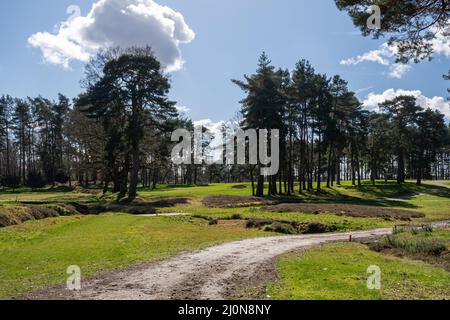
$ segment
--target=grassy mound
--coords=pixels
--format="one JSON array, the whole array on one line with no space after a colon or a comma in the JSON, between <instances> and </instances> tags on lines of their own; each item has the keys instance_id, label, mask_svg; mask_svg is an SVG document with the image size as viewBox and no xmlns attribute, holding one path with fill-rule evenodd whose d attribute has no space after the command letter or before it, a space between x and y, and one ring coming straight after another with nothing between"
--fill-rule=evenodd
<instances>
[{"instance_id":1,"label":"grassy mound","mask_svg":"<svg viewBox=\"0 0 450 320\"><path fill-rule=\"evenodd\" d=\"M0 228L5 227L16 225L32 220L39 220L54 217L75 215L79 214L79 213L74 206L63 204L58 205L54 204L47 206L34 206L30 205L16 206L0 206Z\"/></svg>"}]
</instances>

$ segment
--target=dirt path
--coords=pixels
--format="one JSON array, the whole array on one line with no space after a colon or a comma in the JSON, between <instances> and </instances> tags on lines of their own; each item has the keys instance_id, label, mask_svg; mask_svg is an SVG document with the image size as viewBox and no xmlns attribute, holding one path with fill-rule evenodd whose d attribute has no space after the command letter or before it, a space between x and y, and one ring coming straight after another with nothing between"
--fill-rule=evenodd
<instances>
[{"instance_id":1,"label":"dirt path","mask_svg":"<svg viewBox=\"0 0 450 320\"><path fill-rule=\"evenodd\" d=\"M377 230L340 233L335 233L311 235L270 237L250 239L228 243L193 252L185 253L170 259L159 262L147 264L85 280L82 284L82 290L74 294L62 287L50 288L26 297L30 299L76 299L115 300L130 299L134 300L173 299L223 299L228 297L238 289L244 287L258 278L263 281L268 272L266 267L279 255L295 250L307 248L329 242L348 241L351 234L354 239L377 237L391 233L392 229L378 229Z\"/></svg>"}]
</instances>

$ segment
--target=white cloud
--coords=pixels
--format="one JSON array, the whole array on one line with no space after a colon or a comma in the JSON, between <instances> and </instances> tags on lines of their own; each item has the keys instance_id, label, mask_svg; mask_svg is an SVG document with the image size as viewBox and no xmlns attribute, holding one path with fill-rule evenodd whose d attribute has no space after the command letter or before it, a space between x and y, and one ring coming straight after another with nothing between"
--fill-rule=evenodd
<instances>
[{"instance_id":1,"label":"white cloud","mask_svg":"<svg viewBox=\"0 0 450 320\"><path fill-rule=\"evenodd\" d=\"M390 59L394 56L395 52L392 48L387 45L387 43L383 43L377 50L373 50L356 57L347 59L341 61L340 64L345 65L355 65L359 64L363 62L373 62L388 66L390 63Z\"/></svg>"},{"instance_id":2,"label":"white cloud","mask_svg":"<svg viewBox=\"0 0 450 320\"><path fill-rule=\"evenodd\" d=\"M377 63L381 65L389 67L389 72L385 72L386 75L392 78L401 79L406 73L412 69L411 64L397 63L395 61L395 57L398 50L396 44L390 45L386 41L375 50L372 50L361 55L347 59L341 60L340 65L357 65L364 62L370 62ZM435 55L442 55L450 58L450 38L446 32L449 32L444 30L437 33L435 38L431 42L433 49Z\"/></svg>"},{"instance_id":3,"label":"white cloud","mask_svg":"<svg viewBox=\"0 0 450 320\"><path fill-rule=\"evenodd\" d=\"M390 71L388 74L389 77L394 78L401 79L405 73L406 74L412 67L410 65L401 63L395 63L391 65L390 66Z\"/></svg>"},{"instance_id":4,"label":"white cloud","mask_svg":"<svg viewBox=\"0 0 450 320\"><path fill-rule=\"evenodd\" d=\"M191 111L191 109L189 107L181 105L176 105L176 108L179 113L187 113Z\"/></svg>"},{"instance_id":5,"label":"white cloud","mask_svg":"<svg viewBox=\"0 0 450 320\"><path fill-rule=\"evenodd\" d=\"M225 121L223 121L215 122L210 119L201 119L203 120L194 121L194 126L202 126L207 129L208 129L209 132L215 136L222 136L222 129L230 124Z\"/></svg>"},{"instance_id":6,"label":"white cloud","mask_svg":"<svg viewBox=\"0 0 450 320\"><path fill-rule=\"evenodd\" d=\"M449 20L449 25L447 29L442 32L439 32L436 37L436 38L431 41L431 42L436 55L437 54L443 55L447 57L450 57L450 22Z\"/></svg>"},{"instance_id":7,"label":"white cloud","mask_svg":"<svg viewBox=\"0 0 450 320\"><path fill-rule=\"evenodd\" d=\"M40 48L45 62L61 65L69 69L70 62L74 60L88 62L98 49L119 46L125 48L133 46L151 46L155 54L167 71L175 71L181 69L183 64L179 43L189 43L195 38L195 34L186 23L182 14L166 6L159 5L152 0L99 0L93 4L89 13L85 16L79 16L64 22L58 26L56 34L45 32L38 32L29 37L28 41L33 47Z\"/></svg>"},{"instance_id":8,"label":"white cloud","mask_svg":"<svg viewBox=\"0 0 450 320\"><path fill-rule=\"evenodd\" d=\"M419 90L418 90L389 89L380 94L370 93L367 98L363 103L363 107L368 110L373 111L379 111L378 105L388 100L392 100L396 97L403 95L411 95L417 98L417 104L424 108L429 108L433 110L438 110L446 116L446 118L450 119L450 104L445 98L436 96L431 98L427 97Z\"/></svg>"},{"instance_id":9,"label":"white cloud","mask_svg":"<svg viewBox=\"0 0 450 320\"><path fill-rule=\"evenodd\" d=\"M358 95L364 92L371 90L374 87L372 86L368 86L370 87L361 88L355 91L355 94Z\"/></svg>"}]
</instances>

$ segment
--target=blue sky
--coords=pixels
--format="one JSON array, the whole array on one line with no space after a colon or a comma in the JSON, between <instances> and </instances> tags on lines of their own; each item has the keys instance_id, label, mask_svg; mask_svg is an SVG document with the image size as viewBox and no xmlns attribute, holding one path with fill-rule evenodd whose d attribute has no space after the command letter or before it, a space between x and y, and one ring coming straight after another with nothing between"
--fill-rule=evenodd
<instances>
[{"instance_id":1,"label":"blue sky","mask_svg":"<svg viewBox=\"0 0 450 320\"><path fill-rule=\"evenodd\" d=\"M426 101L438 101L432 97L446 97L448 84L441 76L450 68L450 57L445 54L435 55L434 60L415 65L399 79L388 76L389 66L367 61L356 65L343 65L341 61L376 50L386 39L374 40L362 37L346 14L338 11L333 0L230 0L222 1L200 0L156 0L158 4L166 6L181 14L185 23L195 34L195 38L178 45L184 64L181 70L170 72L173 87L171 98L190 109L189 116L195 120L209 119L213 121L228 120L239 110L239 101L244 94L229 80L233 78L239 79L255 70L258 57L264 49L276 66L291 69L300 58L311 60L317 71L330 75L339 74L348 81L351 89L359 92L360 100L365 100L370 92L374 100L381 99L386 92L394 93L398 90L414 91ZM18 0L5 2L0 13L0 30L2 41L0 53L0 92L19 97L42 95L55 98L58 91L74 98L81 90L79 83L83 76L83 62L74 59L69 61L70 68L44 60L40 49L45 41L38 41L40 45L33 47L29 41L29 37L39 32L56 34L59 29L54 26L68 19L67 8L71 5L79 5L82 16L86 16L95 1L79 0ZM144 33L139 41L148 33L150 38L159 35L150 27L141 29ZM120 24L116 18L106 22L112 26ZM120 28L133 28L129 21ZM122 0L129 4L141 0ZM121 3L121 0L103 0ZM438 99L441 109L443 100Z\"/></svg>"}]
</instances>

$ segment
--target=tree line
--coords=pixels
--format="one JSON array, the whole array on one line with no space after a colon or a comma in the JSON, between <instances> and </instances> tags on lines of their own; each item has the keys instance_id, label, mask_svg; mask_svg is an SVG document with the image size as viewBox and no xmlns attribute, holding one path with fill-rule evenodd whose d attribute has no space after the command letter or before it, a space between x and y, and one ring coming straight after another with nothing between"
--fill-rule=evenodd
<instances>
[{"instance_id":1,"label":"tree line","mask_svg":"<svg viewBox=\"0 0 450 320\"><path fill-rule=\"evenodd\" d=\"M3 187L16 188L21 185L37 188L60 185L102 188L105 193L110 191L123 198L135 199L139 187L156 188L158 184L176 184L197 185L220 182L252 182L254 195L259 196L286 193L303 192L335 186L345 179L361 185L362 180L395 179L400 183L413 178L419 183L426 178L450 179L450 130L440 112L420 107L413 96L402 96L380 104L380 112L365 111L354 93L349 90L347 82L339 76L330 77L316 72L310 62L301 59L291 71L275 68L265 53L260 57L257 70L254 74L233 82L245 92L239 119L241 129L280 129L281 169L277 175L270 177L259 176L260 166L217 164L208 166L199 164L187 165L174 165L171 160L171 150L175 143L171 141L171 133L178 128L193 130L193 121L178 114L175 102L169 99L170 80L149 48L131 48L102 51L87 65L82 94L72 100L61 94L54 100L38 97L22 99L4 95L0 99L0 182ZM203 147L208 149L210 141L205 141Z\"/></svg>"},{"instance_id":2,"label":"tree line","mask_svg":"<svg viewBox=\"0 0 450 320\"><path fill-rule=\"evenodd\" d=\"M274 67L264 52L260 57L256 73L250 76L245 76L245 81L233 80L246 94L242 102L243 128L266 128L279 129L282 136L281 172L276 176L267 178L269 194L300 192L315 189L320 192L323 186L330 187L344 180L350 180L355 184L361 185L362 179L370 179L374 184L377 179L396 179L398 183L404 183L406 179L416 179L419 185L424 178L449 178L450 127L446 126L444 115L438 111L421 108L413 96L400 96L379 105L380 112L371 112L364 110L362 104L348 88L348 83L338 75L331 77L316 72L310 62L303 60L299 61L292 72ZM255 195L263 196L264 177L258 176ZM298 190L294 190L295 182L298 182Z\"/></svg>"}]
</instances>

